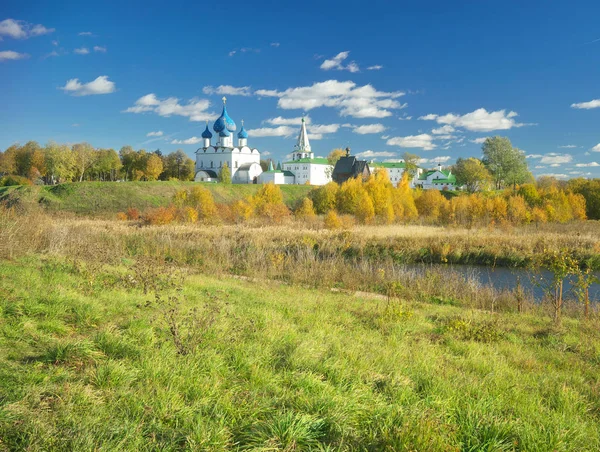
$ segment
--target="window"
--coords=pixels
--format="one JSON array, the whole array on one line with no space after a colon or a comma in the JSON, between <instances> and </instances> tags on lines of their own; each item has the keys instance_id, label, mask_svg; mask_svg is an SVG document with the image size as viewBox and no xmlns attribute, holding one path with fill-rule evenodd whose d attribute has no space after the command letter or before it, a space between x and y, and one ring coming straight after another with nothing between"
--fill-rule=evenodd
<instances>
[{"instance_id":1,"label":"window","mask_svg":"<svg viewBox=\"0 0 600 452\"><path fill-rule=\"evenodd\" d=\"M213 161L211 161L210 167L213 168Z\"/></svg>"},{"instance_id":2,"label":"window","mask_svg":"<svg viewBox=\"0 0 600 452\"><path fill-rule=\"evenodd\" d=\"M237 168L238 168L238 161L235 161L234 163L234 167Z\"/></svg>"}]
</instances>

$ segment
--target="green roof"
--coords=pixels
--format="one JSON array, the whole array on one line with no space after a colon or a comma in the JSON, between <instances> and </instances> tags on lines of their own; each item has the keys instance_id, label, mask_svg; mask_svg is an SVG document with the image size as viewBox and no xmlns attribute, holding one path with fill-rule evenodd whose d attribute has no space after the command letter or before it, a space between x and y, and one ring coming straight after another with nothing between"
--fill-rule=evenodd
<instances>
[{"instance_id":1,"label":"green roof","mask_svg":"<svg viewBox=\"0 0 600 452\"><path fill-rule=\"evenodd\" d=\"M286 176L295 176L292 172L285 170L287 171L277 170L271 170L269 171L264 171L264 173L283 173L285 177Z\"/></svg>"},{"instance_id":2,"label":"green roof","mask_svg":"<svg viewBox=\"0 0 600 452\"><path fill-rule=\"evenodd\" d=\"M405 162L374 162L370 164L370 165L377 168L379 167L384 168L402 168L402 169L406 168Z\"/></svg>"},{"instance_id":3,"label":"green roof","mask_svg":"<svg viewBox=\"0 0 600 452\"><path fill-rule=\"evenodd\" d=\"M445 170L439 171L446 176L445 178L436 179L432 179L432 183L456 183L456 179L455 175L451 174L451 171L447 170ZM424 172L419 178L419 180L426 180L428 176L437 172L438 172L438 170L431 170Z\"/></svg>"},{"instance_id":4,"label":"green roof","mask_svg":"<svg viewBox=\"0 0 600 452\"><path fill-rule=\"evenodd\" d=\"M330 164L327 158L311 158L313 159L307 158L303 158L301 159L285 162L283 163L286 164L307 163L313 164L317 164L330 165Z\"/></svg>"}]
</instances>

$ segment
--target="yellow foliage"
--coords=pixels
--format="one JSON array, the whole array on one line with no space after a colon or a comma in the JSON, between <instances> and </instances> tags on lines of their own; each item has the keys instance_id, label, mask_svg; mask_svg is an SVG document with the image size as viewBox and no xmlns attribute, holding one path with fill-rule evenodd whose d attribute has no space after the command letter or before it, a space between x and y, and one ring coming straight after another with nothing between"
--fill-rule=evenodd
<instances>
[{"instance_id":1,"label":"yellow foliage","mask_svg":"<svg viewBox=\"0 0 600 452\"><path fill-rule=\"evenodd\" d=\"M361 179L357 178L352 178L342 184L337 194L337 208L340 213L355 214L357 210L362 197L366 192Z\"/></svg>"},{"instance_id":2,"label":"yellow foliage","mask_svg":"<svg viewBox=\"0 0 600 452\"><path fill-rule=\"evenodd\" d=\"M308 198L303 198L302 202L298 208L294 213L296 218L301 219L311 219L316 217L314 209L312 200Z\"/></svg>"},{"instance_id":3,"label":"yellow foliage","mask_svg":"<svg viewBox=\"0 0 600 452\"><path fill-rule=\"evenodd\" d=\"M440 217L442 210L447 211L449 210L446 205L449 201L437 190L433 189L429 190L423 191L415 201L415 205L420 216L425 218L430 221L437 221Z\"/></svg>"},{"instance_id":4,"label":"yellow foliage","mask_svg":"<svg viewBox=\"0 0 600 452\"><path fill-rule=\"evenodd\" d=\"M375 216L387 224L392 223L394 219L393 196L393 186L390 181L387 172L383 169L379 169L363 184L366 191L371 199L374 209Z\"/></svg>"},{"instance_id":5,"label":"yellow foliage","mask_svg":"<svg viewBox=\"0 0 600 452\"><path fill-rule=\"evenodd\" d=\"M207 188L200 186L193 186L188 195L185 204L196 209L198 213L199 218L204 221L213 220L217 218L217 211L212 194Z\"/></svg>"},{"instance_id":6,"label":"yellow foliage","mask_svg":"<svg viewBox=\"0 0 600 452\"><path fill-rule=\"evenodd\" d=\"M247 200L236 200L231 206L231 210L234 220L238 222L242 221L246 221L250 219L253 215L254 211L252 204Z\"/></svg>"},{"instance_id":7,"label":"yellow foliage","mask_svg":"<svg viewBox=\"0 0 600 452\"><path fill-rule=\"evenodd\" d=\"M342 227L342 222L335 211L334 210L330 210L326 215L325 217L324 224L327 229L338 229Z\"/></svg>"},{"instance_id":8,"label":"yellow foliage","mask_svg":"<svg viewBox=\"0 0 600 452\"><path fill-rule=\"evenodd\" d=\"M123 212L118 212L116 218L117 216L117 220L123 221L127 221L128 219L127 214Z\"/></svg>"},{"instance_id":9,"label":"yellow foliage","mask_svg":"<svg viewBox=\"0 0 600 452\"><path fill-rule=\"evenodd\" d=\"M329 183L313 190L309 194L310 198L312 199L315 211L320 214L324 214L336 208L336 199L339 187L335 182L329 182Z\"/></svg>"},{"instance_id":10,"label":"yellow foliage","mask_svg":"<svg viewBox=\"0 0 600 452\"><path fill-rule=\"evenodd\" d=\"M582 194L576 194L570 193L567 195L568 203L570 204L573 218L577 220L584 220L587 218L586 213L586 201Z\"/></svg>"},{"instance_id":11,"label":"yellow foliage","mask_svg":"<svg viewBox=\"0 0 600 452\"><path fill-rule=\"evenodd\" d=\"M525 200L522 196L511 196L508 198L507 209L507 215L508 219L512 224L516 225L523 224L529 222L530 218L530 214L527 208L527 204Z\"/></svg>"},{"instance_id":12,"label":"yellow foliage","mask_svg":"<svg viewBox=\"0 0 600 452\"><path fill-rule=\"evenodd\" d=\"M186 202L188 194L187 190L181 189L176 192L173 197L173 202L175 206L179 208L183 207Z\"/></svg>"},{"instance_id":13,"label":"yellow foliage","mask_svg":"<svg viewBox=\"0 0 600 452\"><path fill-rule=\"evenodd\" d=\"M368 224L372 223L375 217L375 211L373 202L367 193L363 191L359 196L358 204L354 213L356 218L359 222L364 224Z\"/></svg>"},{"instance_id":14,"label":"yellow foliage","mask_svg":"<svg viewBox=\"0 0 600 452\"><path fill-rule=\"evenodd\" d=\"M182 219L184 222L193 223L197 222L199 215L198 211L192 207L188 206L187 206L182 209L181 213Z\"/></svg>"},{"instance_id":15,"label":"yellow foliage","mask_svg":"<svg viewBox=\"0 0 600 452\"><path fill-rule=\"evenodd\" d=\"M546 212L545 209L540 208L535 206L532 210L532 221L536 223L537 224L541 223L545 223L548 221L548 217Z\"/></svg>"}]
</instances>

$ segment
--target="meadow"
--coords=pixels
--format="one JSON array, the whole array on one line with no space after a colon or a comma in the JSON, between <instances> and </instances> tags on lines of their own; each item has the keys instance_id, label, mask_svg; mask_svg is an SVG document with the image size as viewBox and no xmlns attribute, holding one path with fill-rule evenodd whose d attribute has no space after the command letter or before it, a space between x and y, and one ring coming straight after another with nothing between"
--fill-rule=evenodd
<instances>
[{"instance_id":1,"label":"meadow","mask_svg":"<svg viewBox=\"0 0 600 452\"><path fill-rule=\"evenodd\" d=\"M531 267L545 255L566 251L579 263L598 269L600 233L597 222L468 228L417 224L361 225L350 223L338 230L324 227L323 219L286 218L275 224L258 217L242 223L180 222L153 225L143 218L118 220L112 201L97 199L107 207L95 212L85 184L70 193L63 190L59 200L44 201L48 188L26 187L17 196L5 191L5 207L0 207L0 450L167 450L530 451L599 450L600 441L600 315L595 305L586 317L580 303L566 302L561 326L554 323L552 305L527 299L517 290L499 293L443 266L454 263ZM283 194L287 203L298 204L303 186ZM232 203L248 195L213 187ZM418 274L406 267L410 263L437 264ZM118 189L135 191L137 198L153 194L134 185ZM166 207L181 187L164 185L174 192L162 201Z\"/></svg>"}]
</instances>

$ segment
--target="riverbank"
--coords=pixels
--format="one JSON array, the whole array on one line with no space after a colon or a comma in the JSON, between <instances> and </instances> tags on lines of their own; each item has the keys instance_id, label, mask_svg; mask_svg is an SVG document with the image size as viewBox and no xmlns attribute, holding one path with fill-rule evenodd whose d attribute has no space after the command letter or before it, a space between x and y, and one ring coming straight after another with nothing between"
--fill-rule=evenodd
<instances>
[{"instance_id":1,"label":"riverbank","mask_svg":"<svg viewBox=\"0 0 600 452\"><path fill-rule=\"evenodd\" d=\"M391 303L316 289L203 275L169 265L129 260L111 266L62 258L35 256L0 262L2 289L0 317L0 391L4 396L0 416L0 444L10 449L46 450L119 449L191 449L214 450L262 448L408 450L599 450L599 360L600 340L598 324L565 318L562 330L549 329L550 319L526 314L492 313L455 306L395 300Z\"/></svg>"}]
</instances>

